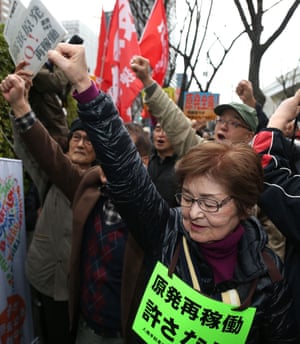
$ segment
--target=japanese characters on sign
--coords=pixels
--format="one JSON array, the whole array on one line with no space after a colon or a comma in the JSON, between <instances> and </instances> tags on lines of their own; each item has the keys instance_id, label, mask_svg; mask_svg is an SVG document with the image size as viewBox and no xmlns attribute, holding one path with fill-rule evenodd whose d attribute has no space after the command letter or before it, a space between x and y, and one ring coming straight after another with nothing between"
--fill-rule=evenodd
<instances>
[{"instance_id":1,"label":"japanese characters on sign","mask_svg":"<svg viewBox=\"0 0 300 344\"><path fill-rule=\"evenodd\" d=\"M15 64L19 63L22 60L26 60L29 64L26 68L31 70L35 74L38 72L47 59L47 51L54 48L64 37L66 35L66 31L62 25L54 18L40 0L32 0L27 9L18 1L14 0L11 5L9 14L5 24L4 35L9 47L10 54Z\"/></svg>"},{"instance_id":2,"label":"japanese characters on sign","mask_svg":"<svg viewBox=\"0 0 300 344\"><path fill-rule=\"evenodd\" d=\"M132 121L131 112L131 107L133 102L143 87L142 83L136 76L129 65L133 55L140 55L140 50L133 18L128 0L116 0L110 23L107 48L103 69L103 79L101 85L101 89L109 94L118 108L120 115L125 123Z\"/></svg>"},{"instance_id":3,"label":"japanese characters on sign","mask_svg":"<svg viewBox=\"0 0 300 344\"><path fill-rule=\"evenodd\" d=\"M192 120L193 119L197 120L204 119L207 121L214 120L216 116L214 112L214 108L219 104L219 94L216 94L204 92L185 92L184 99L184 106L183 110L186 116Z\"/></svg>"},{"instance_id":4,"label":"japanese characters on sign","mask_svg":"<svg viewBox=\"0 0 300 344\"><path fill-rule=\"evenodd\" d=\"M242 344L246 341L255 313L255 308L249 308L243 311L235 311L233 306L206 297L196 291L174 275L170 278L168 274L167 268L158 262L148 284L136 316L133 326L133 330L144 340L149 344L164 344L171 343L194 344Z\"/></svg>"}]
</instances>

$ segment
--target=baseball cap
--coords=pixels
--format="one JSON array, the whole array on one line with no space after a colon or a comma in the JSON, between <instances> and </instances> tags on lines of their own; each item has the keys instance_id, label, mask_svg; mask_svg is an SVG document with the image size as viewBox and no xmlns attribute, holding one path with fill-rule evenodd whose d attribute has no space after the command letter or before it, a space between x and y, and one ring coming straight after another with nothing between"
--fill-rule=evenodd
<instances>
[{"instance_id":1,"label":"baseball cap","mask_svg":"<svg viewBox=\"0 0 300 344\"><path fill-rule=\"evenodd\" d=\"M258 118L257 113L255 109L245 104L232 102L232 103L218 105L214 110L214 111L217 115L222 116L225 110L230 109L235 110L247 125L251 131L256 132L256 131L258 124Z\"/></svg>"}]
</instances>

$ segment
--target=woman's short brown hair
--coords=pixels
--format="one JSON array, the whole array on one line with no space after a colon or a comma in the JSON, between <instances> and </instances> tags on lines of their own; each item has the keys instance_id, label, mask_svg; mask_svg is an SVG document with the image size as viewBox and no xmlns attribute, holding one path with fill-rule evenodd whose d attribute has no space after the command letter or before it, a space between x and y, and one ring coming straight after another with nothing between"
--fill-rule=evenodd
<instances>
[{"instance_id":1,"label":"woman's short brown hair","mask_svg":"<svg viewBox=\"0 0 300 344\"><path fill-rule=\"evenodd\" d=\"M213 141L200 144L194 147L182 158L176 163L176 173L181 186L187 177L209 176L216 180L234 200L238 209L240 216L244 217L248 216L250 211L257 202L260 194L263 189L263 170L261 166L260 158L249 145L243 144L218 143Z\"/></svg>"}]
</instances>

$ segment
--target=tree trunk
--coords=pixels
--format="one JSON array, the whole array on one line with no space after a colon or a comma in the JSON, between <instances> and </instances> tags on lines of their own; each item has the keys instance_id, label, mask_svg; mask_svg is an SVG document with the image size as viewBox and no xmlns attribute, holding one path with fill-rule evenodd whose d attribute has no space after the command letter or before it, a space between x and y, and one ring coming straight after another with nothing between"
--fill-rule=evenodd
<instances>
[{"instance_id":1,"label":"tree trunk","mask_svg":"<svg viewBox=\"0 0 300 344\"><path fill-rule=\"evenodd\" d=\"M263 92L260 88L260 67L263 54L261 48L258 44L257 46L253 45L252 46L250 53L250 62L248 78L250 82L251 81L253 88L255 100L263 106L266 100L265 96Z\"/></svg>"}]
</instances>

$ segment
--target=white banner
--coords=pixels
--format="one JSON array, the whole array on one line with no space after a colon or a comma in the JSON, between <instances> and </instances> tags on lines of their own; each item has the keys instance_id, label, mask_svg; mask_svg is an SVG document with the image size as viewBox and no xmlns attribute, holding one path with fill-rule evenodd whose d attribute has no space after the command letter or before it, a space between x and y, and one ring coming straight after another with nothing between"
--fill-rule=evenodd
<instances>
[{"instance_id":1,"label":"white banner","mask_svg":"<svg viewBox=\"0 0 300 344\"><path fill-rule=\"evenodd\" d=\"M19 160L0 158L0 344L27 344L33 342L33 329L31 307L29 286L25 279L24 264L26 253L26 240L23 187L22 162Z\"/></svg>"},{"instance_id":2,"label":"white banner","mask_svg":"<svg viewBox=\"0 0 300 344\"><path fill-rule=\"evenodd\" d=\"M11 3L9 14L5 24L4 32L4 36L8 44L10 54L15 64L17 64L22 60L26 60L29 64L26 68L36 74L47 60L47 51L54 48L65 36L67 32L63 26L54 18L45 6L40 0L32 0L27 8L18 0L13 0Z\"/></svg>"}]
</instances>

